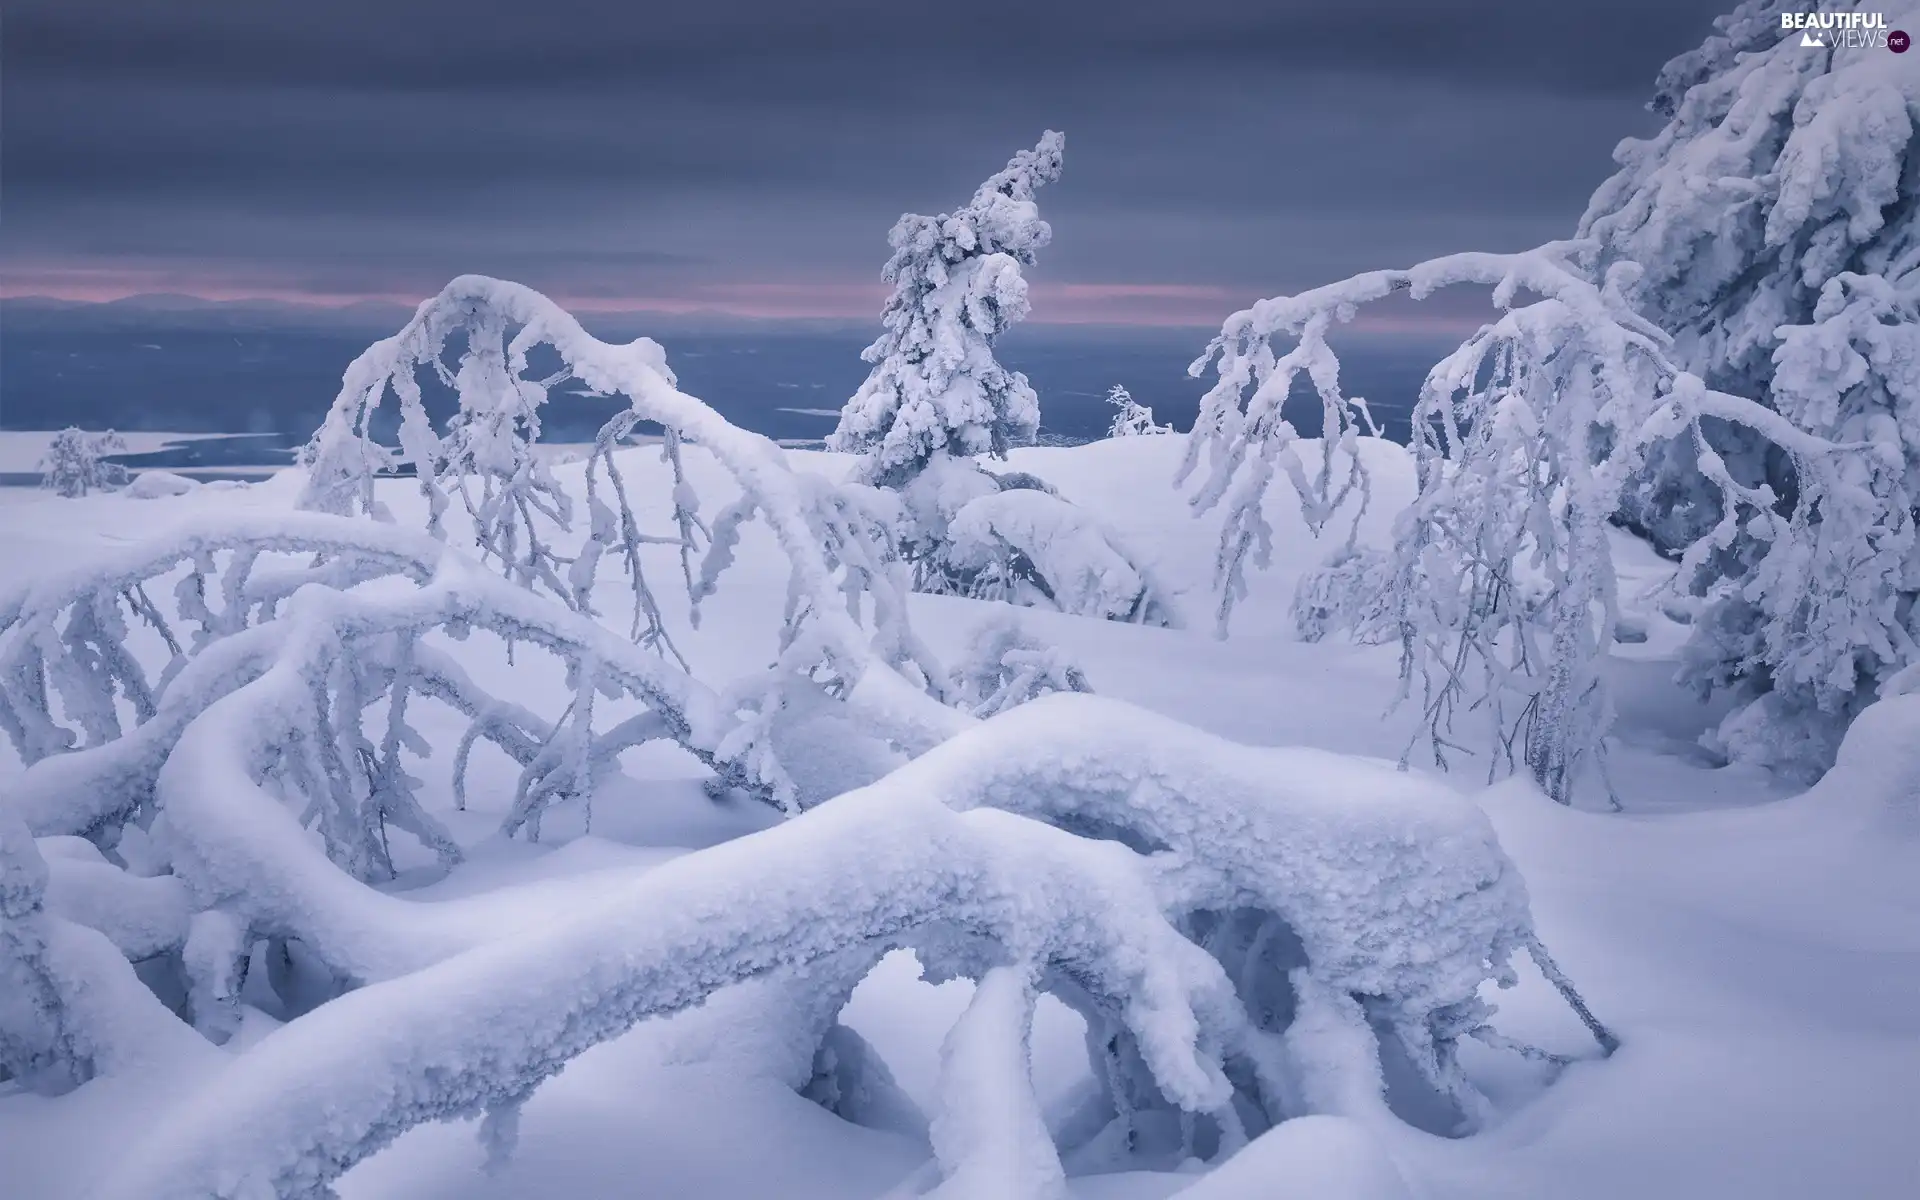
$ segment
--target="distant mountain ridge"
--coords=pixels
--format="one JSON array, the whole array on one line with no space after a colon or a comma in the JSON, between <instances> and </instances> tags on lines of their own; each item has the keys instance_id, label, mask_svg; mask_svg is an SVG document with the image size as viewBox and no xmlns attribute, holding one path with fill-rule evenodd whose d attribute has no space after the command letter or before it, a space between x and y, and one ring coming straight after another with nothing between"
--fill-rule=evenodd
<instances>
[{"instance_id":1,"label":"distant mountain ridge","mask_svg":"<svg viewBox=\"0 0 1920 1200\"><path fill-rule=\"evenodd\" d=\"M101 301L84 301L36 295L0 299L0 335L8 325L32 329L54 328L73 331L153 328L351 331L383 335L397 330L413 315L415 305L370 299L339 305L260 298L216 300L181 293L148 293ZM596 308L590 302L570 306L583 323L602 336L634 337L644 333L844 333L876 326L878 320L743 318L715 310L664 313L640 310Z\"/></svg>"}]
</instances>

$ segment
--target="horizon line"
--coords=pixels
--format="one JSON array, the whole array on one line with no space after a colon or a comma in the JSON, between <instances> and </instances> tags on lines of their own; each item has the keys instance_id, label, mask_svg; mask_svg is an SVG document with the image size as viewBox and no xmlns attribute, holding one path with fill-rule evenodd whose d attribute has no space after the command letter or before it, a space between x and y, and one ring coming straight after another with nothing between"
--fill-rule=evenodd
<instances>
[{"instance_id":1,"label":"horizon line","mask_svg":"<svg viewBox=\"0 0 1920 1200\"><path fill-rule=\"evenodd\" d=\"M539 289L567 311L609 318L657 318L672 322L711 322L717 324L824 324L876 327L889 287L879 280L865 281L755 281L696 285L675 295L580 295L562 286ZM42 302L52 306L95 307L147 300L175 300L214 308L291 308L325 316L347 316L357 309L385 307L409 313L438 291L379 290L336 292L270 284L179 280L179 276L142 279L101 272L93 278L52 278L29 271L27 279L10 284L0 279L0 302ZM1031 284L1031 310L1022 324L1063 328L1114 328L1218 331L1229 318L1266 296L1288 290L1187 283L1093 283L1041 280ZM1478 330L1488 314L1467 315L1443 304L1414 311L1362 311L1349 327L1357 332L1450 335Z\"/></svg>"}]
</instances>

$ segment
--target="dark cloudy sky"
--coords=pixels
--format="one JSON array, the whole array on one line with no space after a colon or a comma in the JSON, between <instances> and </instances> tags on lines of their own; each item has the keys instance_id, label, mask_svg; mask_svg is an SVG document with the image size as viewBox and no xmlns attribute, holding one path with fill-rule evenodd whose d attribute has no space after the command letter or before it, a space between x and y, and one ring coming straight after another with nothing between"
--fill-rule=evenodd
<instances>
[{"instance_id":1,"label":"dark cloudy sky","mask_svg":"<svg viewBox=\"0 0 1920 1200\"><path fill-rule=\"evenodd\" d=\"M100 298L155 290L218 297L418 298L463 270L513 276L584 307L861 317L875 312L887 228L903 210L942 211L1048 126L1068 133L1065 178L1041 196L1056 239L1033 273L1038 321L1211 322L1244 300L1455 249L1515 249L1568 233L1620 136L1651 130L1642 105L1661 62L1699 42L1725 0L968 0L86 0L12 0L0 16L0 291Z\"/></svg>"}]
</instances>

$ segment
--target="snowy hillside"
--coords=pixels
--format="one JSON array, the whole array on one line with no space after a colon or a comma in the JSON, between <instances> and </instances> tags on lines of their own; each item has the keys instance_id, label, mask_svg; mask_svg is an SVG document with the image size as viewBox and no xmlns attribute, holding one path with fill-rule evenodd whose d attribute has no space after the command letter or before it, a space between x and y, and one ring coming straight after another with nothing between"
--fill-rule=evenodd
<instances>
[{"instance_id":1,"label":"snowy hillside","mask_svg":"<svg viewBox=\"0 0 1920 1200\"><path fill-rule=\"evenodd\" d=\"M1513 781L1482 791L1470 766L1445 785L1463 787L1523 876L1536 927L1622 1048L1602 1061L1579 1023L1529 965L1513 992L1489 991L1506 1034L1578 1060L1563 1070L1468 1044L1461 1064L1491 1110L1465 1139L1424 1132L1382 1109L1288 1120L1205 1176L1204 1166L1085 1149L1064 1156L1071 1195L1199 1199L1270 1196L1281 1182L1317 1197L1879 1196L1910 1194L1910 1114L1920 1105L1920 880L1910 868L1920 820L1911 806L1909 730L1920 729L1919 700L1888 700L1855 730L1851 756L1811 794L1781 801L1766 776L1675 751L1715 715L1651 683L1677 632L1656 612L1650 638L1619 665L1623 704L1616 772L1628 814L1575 811ZM456 812L445 758L462 724L449 709L425 707L414 718L437 755L422 768L421 803L459 840L462 859L449 872L395 838L397 879L359 901L362 925L332 934L389 966L369 966L375 981L276 1030L289 1013L265 969L247 975L237 1027L217 1050L182 1027L65 1095L0 1092L0 1158L13 1196L200 1195L186 1180L248 1170L262 1151L313 1121L344 1121L383 1090L405 1083L439 1038L512 1028L657 941L681 936L686 910L652 909L649 898L720 907L752 923L794 904L850 921L886 870L931 881L959 863L961 829L928 844L943 862L902 855L923 807L966 784L967 756L926 761L897 780L784 823L751 801L709 801L690 755L662 744L627 752L585 805L564 799L547 812L537 844L497 829L514 797L514 764L483 744ZM868 1070L837 1115L797 1090L813 1053L766 1017L822 994L775 977L723 987L702 1007L650 1020L587 1050L478 1139L471 1124L423 1124L347 1172L336 1185L344 1197L581 1197L622 1194L865 1198L926 1186L930 1114L959 1086L1009 1096L990 1053L966 1059L966 1072L942 1075L940 1043L964 1011L968 1022L1017 1019L1019 981L993 974L971 1007L966 982L926 984L897 952L853 990L844 1023L878 1052L887 1072ZM1274 502L1275 569L1255 577L1242 622L1228 642L1199 629L1154 628L1028 611L1025 627L1077 659L1102 701L1128 701L1145 711L1089 709L1055 734L1040 731L1037 762L1105 761L1162 735L1134 725L1155 714L1245 745L1398 758L1408 731L1401 717L1383 717L1396 675L1395 649L1293 641L1280 616L1321 546ZM1168 486L1184 438L1124 438L1073 449L1016 451L1012 463L1098 513L1161 575L1203 606L1214 541ZM115 495L23 503L0 532L4 561L41 565L21 585L106 559L168 529L289 513L302 480L144 500ZM751 671L774 653L788 564L758 527L749 527L698 631L687 626L684 605L663 604L672 636L703 675ZM1210 786L1276 789L1331 814L1416 785L1334 758L1195 744ZM1044 997L1031 1032L1033 1091L1056 1137L1068 1141L1092 1079L1082 1017ZM88 910L112 907L97 850L72 837L39 840L51 870L48 910L88 924ZM550 712L559 672L525 656L510 667L491 638L444 644L480 684ZM948 596L911 597L911 620L939 656L949 658L998 605ZM933 1126L942 1138L1014 1139L985 1154L977 1195L1008 1195L992 1172L1017 1170L1019 1130ZM1405 453L1384 443L1366 444L1383 490L1413 490ZM729 479L702 450L686 452L692 487L723 504ZM1623 537L1616 546L1624 577L1652 583L1660 561ZM665 472L655 451L619 456L637 494ZM379 484L402 527L424 518L410 483ZM791 455L801 471L839 476L851 463L835 455ZM1019 853L1040 873L1069 869L1038 841ZM184 896L142 908L151 922L185 921ZM755 866L813 862L804 880L761 874ZM1406 801L1452 821L1444 790ZM515 1053L507 1041L471 1043L468 1054ZM581 465L559 467L560 484L578 495ZM1019 760L1005 739L980 765ZM964 836L1000 838L1019 831L980 825ZM602 583L616 615L624 584ZM963 1024L947 1054L968 1054Z\"/></svg>"},{"instance_id":2,"label":"snowy hillside","mask_svg":"<svg viewBox=\"0 0 1920 1200\"><path fill-rule=\"evenodd\" d=\"M1190 428L1175 431L1119 385L1106 441L1039 449L1043 395L995 344L1028 315L1068 141L1048 130L950 210L893 224L880 334L824 452L789 450L691 394L656 340L601 341L540 290L464 273L354 358L296 467L257 484L125 471L113 435L75 427L48 434L44 488L0 504L0 1200L574 1200L627 1195L845 1200L1694 1200L1920 1196L1920 209L1920 79L1886 13L1798 14L1786 0L1748 0L1659 76L1656 137L1624 141L1576 236L1509 253L1457 250L1258 300L1226 316L1188 371L1207 387ZM1412 393L1379 398L1405 444L1388 441L1338 331L1446 293L1487 310ZM606 417L591 443L562 446L560 401L587 396ZM1892 0L1893 21L1920 24L1920 0Z\"/></svg>"}]
</instances>

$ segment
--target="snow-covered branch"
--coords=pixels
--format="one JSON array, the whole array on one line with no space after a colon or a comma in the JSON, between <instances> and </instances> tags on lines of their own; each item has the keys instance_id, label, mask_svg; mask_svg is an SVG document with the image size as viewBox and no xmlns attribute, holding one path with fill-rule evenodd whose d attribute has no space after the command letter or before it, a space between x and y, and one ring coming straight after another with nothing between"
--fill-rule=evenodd
<instances>
[{"instance_id":1,"label":"snow-covered branch","mask_svg":"<svg viewBox=\"0 0 1920 1200\"><path fill-rule=\"evenodd\" d=\"M1261 508L1276 469L1288 474L1310 528L1320 529L1356 491L1364 512L1369 480L1358 447L1358 413L1340 392L1339 363L1326 335L1364 303L1403 290L1418 299L1457 283L1489 286L1502 314L1431 370L1413 414L1411 447L1420 494L1396 520L1390 606L1403 648L1403 699L1419 693L1427 739L1444 765L1459 712L1483 710L1496 763L1519 756L1548 794L1566 803L1582 763L1599 751L1612 714L1599 667L1612 642L1618 602L1606 527L1649 445L1685 430L1704 443L1703 421L1732 422L1767 440L1793 463L1800 509L1838 488L1847 446L1804 431L1758 403L1710 388L1670 359L1668 338L1629 306L1624 295L1638 276L1632 263L1617 263L1595 279L1592 242L1564 242L1521 254L1455 254L1400 271L1374 272L1299 295L1266 300L1230 318L1194 371L1215 362L1219 381L1206 397L1181 475L1208 461L1193 506L1227 509L1217 566L1222 628L1243 588L1246 559L1263 566L1271 534ZM1730 522L1693 552L1702 557L1727 545L1733 520L1774 521L1782 497L1733 478L1706 451L1701 458ZM1299 437L1283 416L1295 376L1304 370L1320 395L1325 432L1311 479L1298 454ZM1351 530L1333 558L1342 563L1359 555ZM1269 344L1275 336L1296 340L1283 355Z\"/></svg>"},{"instance_id":2,"label":"snow-covered branch","mask_svg":"<svg viewBox=\"0 0 1920 1200\"><path fill-rule=\"evenodd\" d=\"M796 673L825 673L842 692L873 697L861 712L913 750L933 744L959 727L960 717L927 694L945 674L904 626L904 599L869 522L848 517L861 502L793 469L770 440L735 427L702 402L677 390L660 345L645 337L623 345L601 343L549 299L519 284L462 275L421 307L403 331L370 347L348 369L330 415L308 449L309 479L302 506L332 512L376 512L371 465L392 457L368 437L369 418L390 391L400 401L401 461L414 465L437 532L450 499L477 473L484 489L472 506L483 554L510 563L510 574L545 587L578 609L586 605L598 559L614 550L632 576L640 640L669 651L653 591L640 574L639 546L660 540L677 545L695 602L727 564L740 520L757 515L773 532L790 565L792 595L783 654L753 703L773 706ZM542 344L555 350L568 373L596 394L626 397L630 406L603 430L588 468L590 527L587 544L566 560L537 534L535 516L563 526L569 511L548 497L550 480L516 430L535 429L548 382L526 379L528 354ZM674 470L673 534L644 534L633 514L613 449L642 420L666 429L663 451ZM453 376L463 414L448 440L432 430L415 373L438 362L446 341L461 332L470 339L462 371ZM743 492L729 519L708 530L680 463L684 443L698 444L726 469ZM711 548L697 576L692 564L696 539L712 537Z\"/></svg>"},{"instance_id":3,"label":"snow-covered branch","mask_svg":"<svg viewBox=\"0 0 1920 1200\"><path fill-rule=\"evenodd\" d=\"M210 1092L168 1114L99 1194L152 1200L310 1193L416 1123L469 1115L525 1095L574 1056L645 1018L689 1007L730 982L807 965L863 942L910 941L923 926L959 930L1003 947L1009 961L1047 961L1069 971L1137 1038L1162 1088L1190 1109L1205 1112L1224 1104L1229 1091L1216 1057L1233 1036L1236 1008L1220 967L1163 920L1141 868L1124 849L1086 842L1004 812L955 813L931 799L888 789L836 802L768 832L667 865L626 885L571 921L486 945L389 984L368 987L326 1004L235 1061ZM336 1053L342 1044L359 1047L348 1060Z\"/></svg>"}]
</instances>

